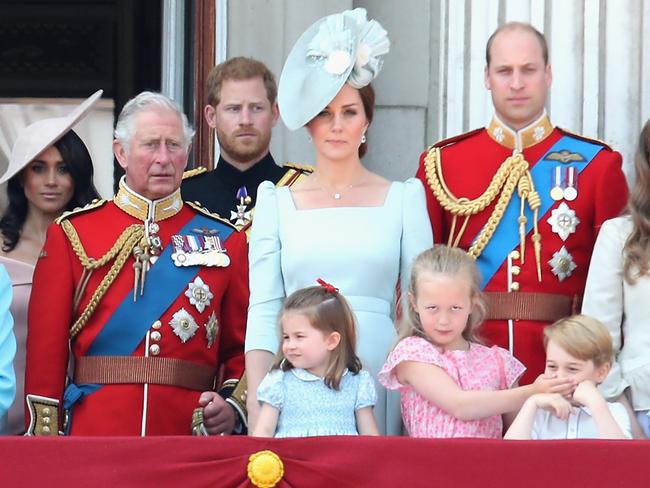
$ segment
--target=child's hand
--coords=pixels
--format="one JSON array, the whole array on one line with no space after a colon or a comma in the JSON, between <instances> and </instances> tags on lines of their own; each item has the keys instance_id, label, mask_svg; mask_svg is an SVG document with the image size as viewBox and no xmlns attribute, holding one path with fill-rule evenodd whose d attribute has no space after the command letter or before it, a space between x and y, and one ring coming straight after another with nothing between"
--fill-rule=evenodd
<instances>
[{"instance_id":1,"label":"child's hand","mask_svg":"<svg viewBox=\"0 0 650 488\"><path fill-rule=\"evenodd\" d=\"M565 378L561 379L550 375L540 374L533 384L536 393L556 393L569 398L576 386L574 380Z\"/></svg>"},{"instance_id":2,"label":"child's hand","mask_svg":"<svg viewBox=\"0 0 650 488\"><path fill-rule=\"evenodd\" d=\"M566 420L573 410L571 403L561 395L556 393L551 394L541 394L535 395L535 402L538 408L541 408L549 411L561 420Z\"/></svg>"},{"instance_id":3,"label":"child's hand","mask_svg":"<svg viewBox=\"0 0 650 488\"><path fill-rule=\"evenodd\" d=\"M603 396L598 390L594 382L590 380L585 380L578 384L573 394L573 401L583 406L591 407L595 403L603 400Z\"/></svg>"}]
</instances>

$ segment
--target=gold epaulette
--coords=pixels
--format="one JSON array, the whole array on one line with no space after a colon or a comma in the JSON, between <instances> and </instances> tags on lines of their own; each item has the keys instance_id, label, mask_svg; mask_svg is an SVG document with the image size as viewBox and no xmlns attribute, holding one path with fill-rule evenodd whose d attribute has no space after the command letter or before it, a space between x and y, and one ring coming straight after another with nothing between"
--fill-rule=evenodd
<instances>
[{"instance_id":1,"label":"gold epaulette","mask_svg":"<svg viewBox=\"0 0 650 488\"><path fill-rule=\"evenodd\" d=\"M291 162L287 162L283 164L283 168L287 168L297 170L303 172L311 173L313 172L315 168L313 165L303 164Z\"/></svg>"},{"instance_id":2,"label":"gold epaulette","mask_svg":"<svg viewBox=\"0 0 650 488\"><path fill-rule=\"evenodd\" d=\"M454 136L449 138L443 139L431 145L427 148L427 152L431 151L434 148L441 148L465 139L478 133L484 130L484 128L479 128L471 131Z\"/></svg>"},{"instance_id":3,"label":"gold epaulette","mask_svg":"<svg viewBox=\"0 0 650 488\"><path fill-rule=\"evenodd\" d=\"M585 135L578 134L563 128L558 127L556 128L565 134L570 136L587 142L594 143L604 146L607 149L613 151L611 146L605 142L599 139L583 136Z\"/></svg>"},{"instance_id":4,"label":"gold epaulette","mask_svg":"<svg viewBox=\"0 0 650 488\"><path fill-rule=\"evenodd\" d=\"M222 217L217 213L213 212L210 212L207 208L203 207L201 203L197 201L193 202L187 201L185 203L195 210L207 216L219 221L227 226L232 228L237 231L240 231L236 226L226 219Z\"/></svg>"},{"instance_id":5,"label":"gold epaulette","mask_svg":"<svg viewBox=\"0 0 650 488\"><path fill-rule=\"evenodd\" d=\"M184 171L182 177L183 180L202 174L208 171L209 170L205 167L201 166L197 167L190 170Z\"/></svg>"},{"instance_id":6,"label":"gold epaulette","mask_svg":"<svg viewBox=\"0 0 650 488\"><path fill-rule=\"evenodd\" d=\"M55 223L60 225L62 221L68 219L73 216L78 214L99 208L108 202L107 200L101 199L93 199L92 202L82 207L77 207L70 211L66 211L59 217L55 221Z\"/></svg>"},{"instance_id":7,"label":"gold epaulette","mask_svg":"<svg viewBox=\"0 0 650 488\"><path fill-rule=\"evenodd\" d=\"M288 170L285 173L276 184L277 187L287 186L291 186L300 179L310 174L315 170L314 166L302 164L287 162L282 166Z\"/></svg>"}]
</instances>

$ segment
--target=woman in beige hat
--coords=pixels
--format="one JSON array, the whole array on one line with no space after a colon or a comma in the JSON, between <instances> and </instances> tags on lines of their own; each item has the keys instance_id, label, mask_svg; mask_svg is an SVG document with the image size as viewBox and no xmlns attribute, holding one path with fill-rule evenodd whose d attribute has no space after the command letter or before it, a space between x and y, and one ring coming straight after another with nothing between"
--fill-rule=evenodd
<instances>
[{"instance_id":1,"label":"woman in beige hat","mask_svg":"<svg viewBox=\"0 0 650 488\"><path fill-rule=\"evenodd\" d=\"M92 182L93 168L90 155L82 140L71 128L83 117L102 94L101 90L91 96L67 116L40 120L21 130L13 146L8 168L0 179L0 183L7 182L8 205L0 219L0 264L4 265L12 281L13 297L11 308L17 345L14 367L16 375L16 399L9 412L7 433L18 434L24 431L23 392L27 322L27 310L34 268L44 243L48 226L64 211L88 204L99 195Z\"/></svg>"}]
</instances>

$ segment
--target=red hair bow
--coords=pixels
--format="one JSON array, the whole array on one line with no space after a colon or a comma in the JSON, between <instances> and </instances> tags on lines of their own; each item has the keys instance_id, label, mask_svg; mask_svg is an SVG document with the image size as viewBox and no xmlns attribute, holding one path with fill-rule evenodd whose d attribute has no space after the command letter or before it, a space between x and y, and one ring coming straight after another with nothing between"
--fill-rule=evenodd
<instances>
[{"instance_id":1,"label":"red hair bow","mask_svg":"<svg viewBox=\"0 0 650 488\"><path fill-rule=\"evenodd\" d=\"M339 289L328 283L320 278L319 278L315 281L321 286L329 293L334 294L339 292Z\"/></svg>"}]
</instances>

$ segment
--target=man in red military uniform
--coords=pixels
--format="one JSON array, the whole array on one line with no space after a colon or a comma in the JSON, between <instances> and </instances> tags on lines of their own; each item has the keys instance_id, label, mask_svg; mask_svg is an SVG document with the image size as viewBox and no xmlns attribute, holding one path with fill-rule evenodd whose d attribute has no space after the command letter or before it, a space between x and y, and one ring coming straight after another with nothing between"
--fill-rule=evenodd
<instances>
[{"instance_id":1,"label":"man in red military uniform","mask_svg":"<svg viewBox=\"0 0 650 488\"><path fill-rule=\"evenodd\" d=\"M29 312L26 379L28 435L57 435L61 430L73 435L171 435L191 433L193 427L210 434L229 434L245 425L245 402L232 394L244 367L243 346L248 299L248 273L245 235L203 209L183 203L179 189L193 133L178 105L162 95L145 91L124 105L115 130L114 152L125 173L116 196L109 202L96 202L88 208L64 214L50 230L35 272Z\"/></svg>"},{"instance_id":2,"label":"man in red military uniform","mask_svg":"<svg viewBox=\"0 0 650 488\"><path fill-rule=\"evenodd\" d=\"M542 332L545 325L579 310L594 242L602 221L619 215L627 199L627 187L621 168L621 155L602 143L571 134L552 125L545 112L544 106L552 78L546 42L542 34L528 24L510 23L499 28L489 39L486 50L485 85L491 92L495 113L488 127L437 143L422 154L417 175L427 187L427 203L436 242L462 247L475 257L482 273L489 306L488 319L479 332L486 341L509 349L528 367L521 383L529 383L544 370L545 355L542 343Z\"/></svg>"}]
</instances>

